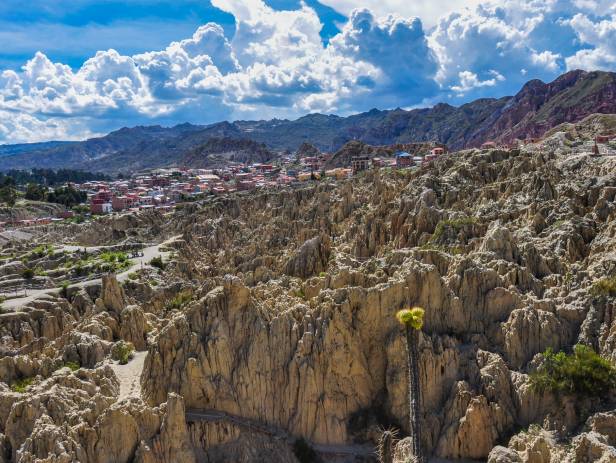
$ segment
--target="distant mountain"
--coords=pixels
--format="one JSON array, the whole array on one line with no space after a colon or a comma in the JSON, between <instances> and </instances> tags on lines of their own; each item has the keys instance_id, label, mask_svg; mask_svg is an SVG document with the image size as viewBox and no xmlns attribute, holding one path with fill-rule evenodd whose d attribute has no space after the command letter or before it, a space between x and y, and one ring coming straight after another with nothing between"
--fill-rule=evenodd
<instances>
[{"instance_id":1,"label":"distant mountain","mask_svg":"<svg viewBox=\"0 0 616 463\"><path fill-rule=\"evenodd\" d=\"M276 154L269 149L265 144L245 139L237 139L226 137L224 138L211 138L206 143L191 150L179 161L179 165L195 168L210 168L223 167L230 162L251 163L264 163L270 161L276 157Z\"/></svg>"},{"instance_id":2,"label":"distant mountain","mask_svg":"<svg viewBox=\"0 0 616 463\"><path fill-rule=\"evenodd\" d=\"M547 84L537 80L529 81L516 96L493 99L480 99L458 107L442 103L430 108L409 110L374 110L347 117L318 114L311 114L292 121L284 120L223 122L205 126L186 124L168 128L158 126L126 128L113 132L106 136L77 143L45 145L0 146L0 170L39 167L56 168L67 167L75 169L112 172L137 170L177 164L212 139L250 140L264 144L272 151L297 150L303 143L311 143L320 150L334 152L353 139L374 146L406 143L437 142L446 144L452 149L475 147L489 140L508 142L516 138L539 137L558 124L578 121L593 113L616 114L616 73L572 71Z\"/></svg>"},{"instance_id":3,"label":"distant mountain","mask_svg":"<svg viewBox=\"0 0 616 463\"><path fill-rule=\"evenodd\" d=\"M50 142L32 143L22 144L4 145L0 145L0 158L4 157L33 151L46 150L58 147L65 147L72 144L78 142L56 141L48 141Z\"/></svg>"}]
</instances>

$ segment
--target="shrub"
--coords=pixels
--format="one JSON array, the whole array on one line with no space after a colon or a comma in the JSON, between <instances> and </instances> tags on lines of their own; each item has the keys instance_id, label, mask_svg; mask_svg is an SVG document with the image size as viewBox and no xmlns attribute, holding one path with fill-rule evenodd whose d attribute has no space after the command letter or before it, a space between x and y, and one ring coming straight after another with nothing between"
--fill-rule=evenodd
<instances>
[{"instance_id":1,"label":"shrub","mask_svg":"<svg viewBox=\"0 0 616 463\"><path fill-rule=\"evenodd\" d=\"M13 392L24 393L25 393L28 387L33 383L34 379L32 378L23 378L21 379L16 381L11 385L11 389Z\"/></svg>"},{"instance_id":2,"label":"shrub","mask_svg":"<svg viewBox=\"0 0 616 463\"><path fill-rule=\"evenodd\" d=\"M133 344L122 340L114 344L111 354L113 359L119 361L119 365L126 365L134 356L134 348Z\"/></svg>"},{"instance_id":3,"label":"shrub","mask_svg":"<svg viewBox=\"0 0 616 463\"><path fill-rule=\"evenodd\" d=\"M133 272L130 272L128 275L128 279L131 280L137 280L138 278L138 277L137 273Z\"/></svg>"},{"instance_id":4,"label":"shrub","mask_svg":"<svg viewBox=\"0 0 616 463\"><path fill-rule=\"evenodd\" d=\"M612 387L616 387L616 369L610 361L601 357L590 347L579 344L575 346L572 355L562 352L554 353L550 348L543 354L545 358L544 363L530 376L531 384L536 390L568 393L591 397L604 397Z\"/></svg>"},{"instance_id":5,"label":"shrub","mask_svg":"<svg viewBox=\"0 0 616 463\"><path fill-rule=\"evenodd\" d=\"M613 276L596 281L592 286L590 291L593 296L605 296L616 297L616 276Z\"/></svg>"},{"instance_id":6,"label":"shrub","mask_svg":"<svg viewBox=\"0 0 616 463\"><path fill-rule=\"evenodd\" d=\"M327 276L327 273L325 272L320 272L319 275L319 277L323 278Z\"/></svg>"},{"instance_id":7,"label":"shrub","mask_svg":"<svg viewBox=\"0 0 616 463\"><path fill-rule=\"evenodd\" d=\"M182 307L193 299L193 294L192 290L182 290L171 299L167 302L166 307L169 310L174 310L174 309L178 310L182 308Z\"/></svg>"},{"instance_id":8,"label":"shrub","mask_svg":"<svg viewBox=\"0 0 616 463\"><path fill-rule=\"evenodd\" d=\"M436 227L433 235L430 240L430 242L435 242L439 240L444 234L447 229L452 228L455 232L459 232L463 228L466 226L475 224L478 222L476 218L472 217L462 217L464 218L444 220L439 221Z\"/></svg>"},{"instance_id":9,"label":"shrub","mask_svg":"<svg viewBox=\"0 0 616 463\"><path fill-rule=\"evenodd\" d=\"M68 290L70 286L70 282L68 281L63 281L61 284L61 294L64 298L68 298Z\"/></svg>"},{"instance_id":10,"label":"shrub","mask_svg":"<svg viewBox=\"0 0 616 463\"><path fill-rule=\"evenodd\" d=\"M69 361L64 363L63 367L67 367L73 372L78 370L81 368L80 364L76 362Z\"/></svg>"},{"instance_id":11,"label":"shrub","mask_svg":"<svg viewBox=\"0 0 616 463\"><path fill-rule=\"evenodd\" d=\"M318 457L315 450L302 438L300 438L295 440L293 447L293 451L296 457L300 463L315 463L319 461Z\"/></svg>"},{"instance_id":12,"label":"shrub","mask_svg":"<svg viewBox=\"0 0 616 463\"><path fill-rule=\"evenodd\" d=\"M34 270L30 268L26 268L22 273L22 278L29 280L33 279L35 275L35 271Z\"/></svg>"},{"instance_id":13,"label":"shrub","mask_svg":"<svg viewBox=\"0 0 616 463\"><path fill-rule=\"evenodd\" d=\"M155 287L159 285L157 284L159 284L157 280L154 280L153 279L149 280L149 282L150 286Z\"/></svg>"},{"instance_id":14,"label":"shrub","mask_svg":"<svg viewBox=\"0 0 616 463\"><path fill-rule=\"evenodd\" d=\"M157 256L157 257L152 258L149 263L150 266L157 268L164 271L165 265L161 256Z\"/></svg>"}]
</instances>

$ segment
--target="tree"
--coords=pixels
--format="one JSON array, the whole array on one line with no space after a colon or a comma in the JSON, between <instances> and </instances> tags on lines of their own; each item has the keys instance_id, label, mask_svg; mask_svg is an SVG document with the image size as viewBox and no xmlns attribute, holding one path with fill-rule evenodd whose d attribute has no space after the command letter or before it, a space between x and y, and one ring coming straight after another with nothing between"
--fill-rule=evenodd
<instances>
[{"instance_id":1,"label":"tree","mask_svg":"<svg viewBox=\"0 0 616 463\"><path fill-rule=\"evenodd\" d=\"M420 408L420 403L421 397L420 393L419 374L418 333L423 328L424 309L419 307L412 307L414 308L401 310L397 312L396 317L405 330L407 354L407 365L409 396L409 420L411 435L412 452L417 463L424 463L424 459L421 443Z\"/></svg>"},{"instance_id":2,"label":"tree","mask_svg":"<svg viewBox=\"0 0 616 463\"><path fill-rule=\"evenodd\" d=\"M25 193L25 199L35 201L45 201L47 192L46 188L38 184L34 183L28 183Z\"/></svg>"},{"instance_id":3,"label":"tree","mask_svg":"<svg viewBox=\"0 0 616 463\"><path fill-rule=\"evenodd\" d=\"M6 185L1 187L0 188L0 202L5 203L8 207L12 208L15 204L17 197L16 191L14 187L10 185Z\"/></svg>"}]
</instances>

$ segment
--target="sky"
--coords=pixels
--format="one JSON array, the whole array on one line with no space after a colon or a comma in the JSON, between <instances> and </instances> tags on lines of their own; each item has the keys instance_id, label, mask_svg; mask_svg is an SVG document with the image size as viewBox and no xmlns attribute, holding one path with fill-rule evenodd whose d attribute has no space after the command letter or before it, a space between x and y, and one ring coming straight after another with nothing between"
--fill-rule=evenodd
<instances>
[{"instance_id":1,"label":"sky","mask_svg":"<svg viewBox=\"0 0 616 463\"><path fill-rule=\"evenodd\" d=\"M126 126L158 124L168 126L186 122L205 124L223 120L293 118L314 112L344 115L375 109L427 107L440 102L459 105L477 98L513 95L530 79L549 81L572 69L616 71L616 4L615 0L234 0L2 0L0 10L0 144L89 138Z\"/></svg>"}]
</instances>

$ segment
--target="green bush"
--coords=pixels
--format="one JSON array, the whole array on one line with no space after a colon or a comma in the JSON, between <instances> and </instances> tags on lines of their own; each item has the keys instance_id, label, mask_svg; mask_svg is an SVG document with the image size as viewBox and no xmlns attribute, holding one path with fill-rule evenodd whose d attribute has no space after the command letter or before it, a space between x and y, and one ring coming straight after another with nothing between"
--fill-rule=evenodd
<instances>
[{"instance_id":1,"label":"green bush","mask_svg":"<svg viewBox=\"0 0 616 463\"><path fill-rule=\"evenodd\" d=\"M119 341L112 347L112 359L119 361L119 365L126 365L134 356L134 348L133 344L128 342L123 341Z\"/></svg>"},{"instance_id":2,"label":"green bush","mask_svg":"<svg viewBox=\"0 0 616 463\"><path fill-rule=\"evenodd\" d=\"M70 286L70 282L68 281L63 281L61 284L61 294L64 298L68 298L68 290Z\"/></svg>"},{"instance_id":3,"label":"green bush","mask_svg":"<svg viewBox=\"0 0 616 463\"><path fill-rule=\"evenodd\" d=\"M590 397L604 397L612 388L616 387L616 369L610 361L601 357L590 347L579 344L574 347L574 351L571 355L563 352L554 353L550 348L543 354L545 359L543 363L535 372L530 375L531 385L538 391L547 391L567 393Z\"/></svg>"},{"instance_id":4,"label":"green bush","mask_svg":"<svg viewBox=\"0 0 616 463\"><path fill-rule=\"evenodd\" d=\"M616 297L616 276L612 276L614 277L605 278L595 282L591 288L591 294L594 296L605 296Z\"/></svg>"},{"instance_id":5,"label":"green bush","mask_svg":"<svg viewBox=\"0 0 616 463\"><path fill-rule=\"evenodd\" d=\"M293 451L296 457L300 463L318 463L319 459L316 452L303 438L300 438L295 440L293 447Z\"/></svg>"},{"instance_id":6,"label":"green bush","mask_svg":"<svg viewBox=\"0 0 616 463\"><path fill-rule=\"evenodd\" d=\"M182 290L171 299L167 302L166 307L169 310L178 310L182 308L182 307L193 299L193 294L192 290Z\"/></svg>"},{"instance_id":7,"label":"green bush","mask_svg":"<svg viewBox=\"0 0 616 463\"><path fill-rule=\"evenodd\" d=\"M24 393L25 393L28 387L33 383L34 379L32 378L23 378L21 379L16 381L11 385L11 389L13 392Z\"/></svg>"},{"instance_id":8,"label":"green bush","mask_svg":"<svg viewBox=\"0 0 616 463\"><path fill-rule=\"evenodd\" d=\"M35 271L34 270L30 268L26 268L22 273L22 278L29 280L33 279L35 275Z\"/></svg>"},{"instance_id":9,"label":"green bush","mask_svg":"<svg viewBox=\"0 0 616 463\"><path fill-rule=\"evenodd\" d=\"M138 277L137 273L133 272L130 272L128 275L128 279L131 280L137 280L138 278Z\"/></svg>"},{"instance_id":10,"label":"green bush","mask_svg":"<svg viewBox=\"0 0 616 463\"><path fill-rule=\"evenodd\" d=\"M150 266L157 268L164 271L165 265L161 256L157 256L157 257L152 258L149 263Z\"/></svg>"}]
</instances>

